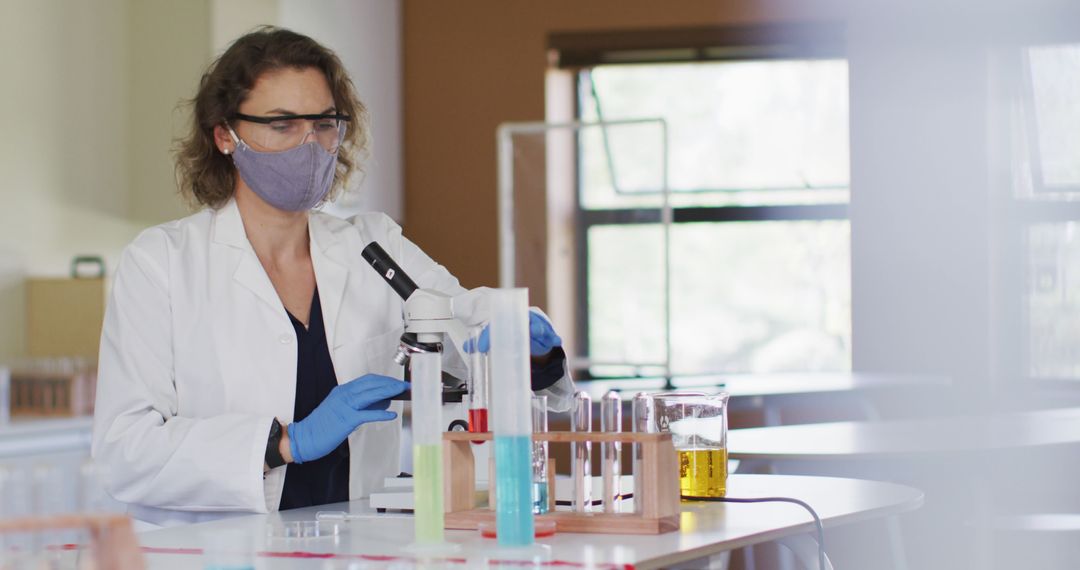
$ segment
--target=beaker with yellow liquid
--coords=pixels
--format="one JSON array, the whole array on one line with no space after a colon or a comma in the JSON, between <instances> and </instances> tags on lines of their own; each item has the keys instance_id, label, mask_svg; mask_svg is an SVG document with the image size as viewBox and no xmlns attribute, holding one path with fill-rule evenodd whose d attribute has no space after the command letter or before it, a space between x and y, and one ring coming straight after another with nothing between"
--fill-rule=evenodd
<instances>
[{"instance_id":1,"label":"beaker with yellow liquid","mask_svg":"<svg viewBox=\"0 0 1080 570\"><path fill-rule=\"evenodd\" d=\"M653 424L651 431L671 433L673 443L679 458L680 494L685 498L704 497L722 497L726 495L727 465L727 412L728 394L677 393L652 394Z\"/></svg>"},{"instance_id":2,"label":"beaker with yellow liquid","mask_svg":"<svg viewBox=\"0 0 1080 570\"><path fill-rule=\"evenodd\" d=\"M684 449L678 450L680 474L680 495L687 497L723 497L726 493L727 465L727 449Z\"/></svg>"}]
</instances>

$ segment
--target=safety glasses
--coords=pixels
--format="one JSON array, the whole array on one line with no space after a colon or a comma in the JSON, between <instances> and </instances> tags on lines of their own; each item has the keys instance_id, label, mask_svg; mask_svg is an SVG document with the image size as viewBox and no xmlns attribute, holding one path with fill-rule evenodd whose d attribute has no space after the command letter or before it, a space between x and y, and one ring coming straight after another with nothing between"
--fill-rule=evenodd
<instances>
[{"instance_id":1,"label":"safety glasses","mask_svg":"<svg viewBox=\"0 0 1080 570\"><path fill-rule=\"evenodd\" d=\"M345 115L333 114L284 115L268 116L256 116L237 113L233 115L233 119L247 122L251 124L243 137L249 145L257 145L256 150L263 150L275 152L289 150L307 142L310 136L329 153L335 153L343 140L350 117Z\"/></svg>"}]
</instances>

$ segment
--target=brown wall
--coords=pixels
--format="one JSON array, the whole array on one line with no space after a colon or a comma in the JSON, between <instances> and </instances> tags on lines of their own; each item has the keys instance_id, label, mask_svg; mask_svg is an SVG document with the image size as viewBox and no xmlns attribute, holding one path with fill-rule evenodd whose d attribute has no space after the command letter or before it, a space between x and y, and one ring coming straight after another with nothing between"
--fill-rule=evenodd
<instances>
[{"instance_id":1,"label":"brown wall","mask_svg":"<svg viewBox=\"0 0 1080 570\"><path fill-rule=\"evenodd\" d=\"M404 141L406 235L460 278L465 287L498 284L496 192L496 127L504 121L543 121L547 38L553 32L706 26L810 18L813 14L779 14L764 7L765 2L690 0L404 0Z\"/></svg>"}]
</instances>

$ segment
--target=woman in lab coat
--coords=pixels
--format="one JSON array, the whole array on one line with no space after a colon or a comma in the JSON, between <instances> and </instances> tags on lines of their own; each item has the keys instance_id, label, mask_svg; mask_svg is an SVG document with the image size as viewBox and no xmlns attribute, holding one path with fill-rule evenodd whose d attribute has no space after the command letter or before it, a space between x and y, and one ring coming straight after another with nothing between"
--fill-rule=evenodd
<instances>
[{"instance_id":1,"label":"woman in lab coat","mask_svg":"<svg viewBox=\"0 0 1080 570\"><path fill-rule=\"evenodd\" d=\"M264 28L239 38L203 75L194 103L192 131L178 149L177 170L182 192L205 208L189 217L145 230L125 249L115 275L102 334L92 454L104 473L107 490L140 520L159 525L199 521L229 513L265 512L365 497L399 471L400 403L387 400L407 387L393 358L403 327L401 299L360 257L364 246L376 240L420 286L455 295L466 293L451 274L402 235L401 228L383 214L370 212L345 221L311 209L340 190L366 145L365 110L337 56L309 38L283 29ZM572 389L559 339L545 317L536 310L530 315L533 389L553 396L554 408L566 408Z\"/></svg>"}]
</instances>

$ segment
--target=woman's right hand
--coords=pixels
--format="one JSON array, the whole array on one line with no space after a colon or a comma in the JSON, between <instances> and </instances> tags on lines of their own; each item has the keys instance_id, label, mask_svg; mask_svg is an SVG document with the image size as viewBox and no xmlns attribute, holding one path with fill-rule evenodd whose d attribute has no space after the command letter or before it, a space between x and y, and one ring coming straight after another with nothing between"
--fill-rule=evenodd
<instances>
[{"instance_id":1,"label":"woman's right hand","mask_svg":"<svg viewBox=\"0 0 1080 570\"><path fill-rule=\"evenodd\" d=\"M316 460L328 454L339 446L356 428L365 423L393 420L397 413L387 410L390 398L399 394L408 388L410 384L386 376L367 374L332 389L328 396L305 419L290 424L287 428L290 452L294 461L300 463Z\"/></svg>"}]
</instances>

